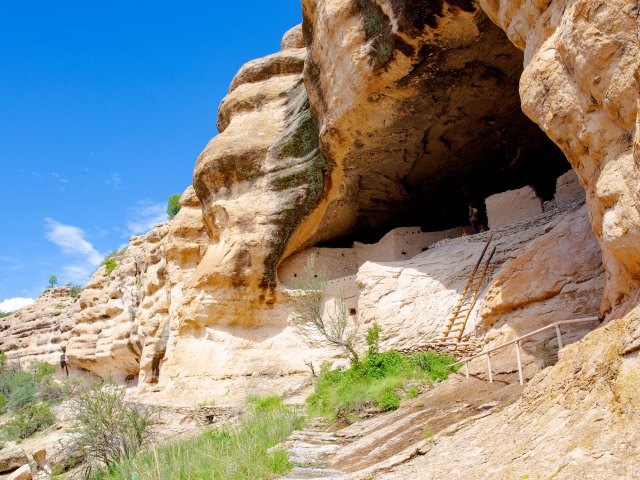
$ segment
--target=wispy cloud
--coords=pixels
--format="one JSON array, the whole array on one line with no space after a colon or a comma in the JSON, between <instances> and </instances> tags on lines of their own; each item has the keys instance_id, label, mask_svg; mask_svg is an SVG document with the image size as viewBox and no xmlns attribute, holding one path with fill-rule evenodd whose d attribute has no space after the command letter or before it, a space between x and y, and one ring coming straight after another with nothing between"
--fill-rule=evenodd
<instances>
[{"instance_id":1,"label":"wispy cloud","mask_svg":"<svg viewBox=\"0 0 640 480\"><path fill-rule=\"evenodd\" d=\"M35 299L31 298L13 297L15 298L6 299L0 302L0 312L13 312L19 309L29 305L33 303Z\"/></svg>"},{"instance_id":2,"label":"wispy cloud","mask_svg":"<svg viewBox=\"0 0 640 480\"><path fill-rule=\"evenodd\" d=\"M167 221L166 205L159 203L155 203L148 201L141 201L128 209L127 232L128 235L138 235L147 232L156 225Z\"/></svg>"},{"instance_id":3,"label":"wispy cloud","mask_svg":"<svg viewBox=\"0 0 640 480\"><path fill-rule=\"evenodd\" d=\"M64 225L51 218L46 218L44 223L45 227L45 238L59 247L64 254L74 259L74 263L64 266L63 271L65 278L74 283L84 283L95 269L102 262L102 256L85 237L86 235L84 231L78 227L71 225Z\"/></svg>"},{"instance_id":4,"label":"wispy cloud","mask_svg":"<svg viewBox=\"0 0 640 480\"><path fill-rule=\"evenodd\" d=\"M122 182L120 174L116 173L112 173L106 181L105 179L105 183L110 185L114 187L114 189L119 189Z\"/></svg>"},{"instance_id":5,"label":"wispy cloud","mask_svg":"<svg viewBox=\"0 0 640 480\"><path fill-rule=\"evenodd\" d=\"M68 183L68 180L62 175L56 172L52 172L51 175L53 177L58 181L60 191L65 191Z\"/></svg>"}]
</instances>

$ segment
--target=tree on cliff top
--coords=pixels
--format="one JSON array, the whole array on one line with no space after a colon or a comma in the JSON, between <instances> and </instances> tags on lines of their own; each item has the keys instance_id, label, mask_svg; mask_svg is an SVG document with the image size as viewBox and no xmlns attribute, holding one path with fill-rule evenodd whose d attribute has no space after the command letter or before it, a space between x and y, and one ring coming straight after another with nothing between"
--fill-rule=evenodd
<instances>
[{"instance_id":1,"label":"tree on cliff top","mask_svg":"<svg viewBox=\"0 0 640 480\"><path fill-rule=\"evenodd\" d=\"M170 196L168 200L167 209L167 213L170 219L174 218L179 211L180 207L179 203L181 198L180 194L177 193Z\"/></svg>"},{"instance_id":2,"label":"tree on cliff top","mask_svg":"<svg viewBox=\"0 0 640 480\"><path fill-rule=\"evenodd\" d=\"M48 281L50 287L53 288L56 284L57 286L58 281L56 276L55 275L51 275Z\"/></svg>"}]
</instances>

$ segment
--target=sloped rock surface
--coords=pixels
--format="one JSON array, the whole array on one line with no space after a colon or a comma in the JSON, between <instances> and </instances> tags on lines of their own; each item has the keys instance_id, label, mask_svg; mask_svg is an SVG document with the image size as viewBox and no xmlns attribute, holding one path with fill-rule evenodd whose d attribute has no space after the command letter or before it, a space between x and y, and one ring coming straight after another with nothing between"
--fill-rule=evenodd
<instances>
[{"instance_id":1,"label":"sloped rock surface","mask_svg":"<svg viewBox=\"0 0 640 480\"><path fill-rule=\"evenodd\" d=\"M65 345L75 324L75 316L80 310L78 299L71 296L72 287L57 287L47 289L33 304L23 308L8 317L0 319L0 352L6 353L10 362L19 362L25 368L33 361L42 361L57 365L61 354L61 347Z\"/></svg>"}]
</instances>

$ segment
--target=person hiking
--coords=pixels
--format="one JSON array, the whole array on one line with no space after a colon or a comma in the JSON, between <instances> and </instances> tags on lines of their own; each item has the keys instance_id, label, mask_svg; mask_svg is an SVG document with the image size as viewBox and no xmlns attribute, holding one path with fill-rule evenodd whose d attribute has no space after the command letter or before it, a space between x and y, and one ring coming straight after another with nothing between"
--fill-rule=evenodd
<instances>
[{"instance_id":1,"label":"person hiking","mask_svg":"<svg viewBox=\"0 0 640 480\"><path fill-rule=\"evenodd\" d=\"M479 231L478 226L479 228L479 212L477 208L471 203L468 204L469 211L468 216L469 214L469 221L471 226L472 234L477 234Z\"/></svg>"},{"instance_id":2,"label":"person hiking","mask_svg":"<svg viewBox=\"0 0 640 480\"><path fill-rule=\"evenodd\" d=\"M69 370L68 359L66 355L66 347L61 347L62 352L60 356L60 364L61 370L66 372L66 376L68 379L69 374Z\"/></svg>"}]
</instances>

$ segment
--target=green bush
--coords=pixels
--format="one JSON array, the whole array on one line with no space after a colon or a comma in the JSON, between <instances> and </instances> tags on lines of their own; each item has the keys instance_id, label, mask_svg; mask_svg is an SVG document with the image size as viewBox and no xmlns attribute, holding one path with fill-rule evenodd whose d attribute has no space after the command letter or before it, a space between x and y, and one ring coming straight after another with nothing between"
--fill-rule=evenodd
<instances>
[{"instance_id":1,"label":"green bush","mask_svg":"<svg viewBox=\"0 0 640 480\"><path fill-rule=\"evenodd\" d=\"M12 315L14 313L12 312L4 312L0 311L0 318L4 318Z\"/></svg>"},{"instance_id":2,"label":"green bush","mask_svg":"<svg viewBox=\"0 0 640 480\"><path fill-rule=\"evenodd\" d=\"M73 403L77 430L71 450L80 452L81 456L86 459L85 472L87 476L100 471L104 466L114 465L137 453L150 438L150 427L152 423L150 412L125 402L125 389L112 384L102 385L96 384L78 394Z\"/></svg>"},{"instance_id":3,"label":"green bush","mask_svg":"<svg viewBox=\"0 0 640 480\"><path fill-rule=\"evenodd\" d=\"M411 399L416 398L419 394L420 392L417 386L413 385L409 386L410 387L405 388L405 394L407 398Z\"/></svg>"},{"instance_id":4,"label":"green bush","mask_svg":"<svg viewBox=\"0 0 640 480\"><path fill-rule=\"evenodd\" d=\"M7 377L5 389L9 395L8 400L8 406L10 410L17 411L27 407L34 403L35 395L37 391L33 376L25 372L14 372Z\"/></svg>"},{"instance_id":5,"label":"green bush","mask_svg":"<svg viewBox=\"0 0 640 480\"><path fill-rule=\"evenodd\" d=\"M398 409L402 397L415 398L419 392L414 384L407 388L403 386L410 381L419 382L440 381L446 379L450 370L449 366L455 361L452 357L431 352L404 356L395 351L379 353L370 348L363 360L347 369L333 369L331 364L323 364L312 395L307 400L309 415L316 417L323 417L330 421L340 418L350 422L359 419L364 410L374 407L381 411Z\"/></svg>"},{"instance_id":6,"label":"green bush","mask_svg":"<svg viewBox=\"0 0 640 480\"><path fill-rule=\"evenodd\" d=\"M82 290L82 286L69 284L67 286L71 287L69 291L69 296L72 298L77 298L80 294Z\"/></svg>"},{"instance_id":7,"label":"green bush","mask_svg":"<svg viewBox=\"0 0 640 480\"><path fill-rule=\"evenodd\" d=\"M47 362L32 362L30 368L33 378L36 383L40 383L46 379L51 379L55 371L55 367Z\"/></svg>"},{"instance_id":8,"label":"green bush","mask_svg":"<svg viewBox=\"0 0 640 480\"><path fill-rule=\"evenodd\" d=\"M174 218L180 210L180 206L179 203L181 198L181 194L175 193L169 197L167 204L166 212L170 219Z\"/></svg>"},{"instance_id":9,"label":"green bush","mask_svg":"<svg viewBox=\"0 0 640 480\"><path fill-rule=\"evenodd\" d=\"M105 267L105 276L110 276L111 273L117 268L118 264L113 260L111 259L107 259L102 262L103 267L104 265Z\"/></svg>"},{"instance_id":10,"label":"green bush","mask_svg":"<svg viewBox=\"0 0 640 480\"><path fill-rule=\"evenodd\" d=\"M37 432L45 429L55 423L55 418L49 406L44 403L39 405L32 405L17 412L14 418L10 420L3 426L2 431L3 436L10 440L20 440L25 439Z\"/></svg>"},{"instance_id":11,"label":"green bush","mask_svg":"<svg viewBox=\"0 0 640 480\"><path fill-rule=\"evenodd\" d=\"M254 480L275 478L284 474L291 469L291 465L285 452L278 450L270 453L269 449L285 440L293 430L302 428L303 419L298 413L283 403L280 397L259 398L250 398L246 412L237 426L210 430L193 438L147 449L113 466L107 471L100 474L97 478L112 480L148 479L153 478L179 479Z\"/></svg>"},{"instance_id":12,"label":"green bush","mask_svg":"<svg viewBox=\"0 0 640 480\"><path fill-rule=\"evenodd\" d=\"M0 394L0 415L4 414L6 412L7 408L7 398L2 394Z\"/></svg>"},{"instance_id":13,"label":"green bush","mask_svg":"<svg viewBox=\"0 0 640 480\"><path fill-rule=\"evenodd\" d=\"M126 246L118 250L113 250L107 254L101 264L103 266L105 266L105 276L110 276L111 273L117 268L118 264L117 260L123 256L127 249Z\"/></svg>"},{"instance_id":14,"label":"green bush","mask_svg":"<svg viewBox=\"0 0 640 480\"><path fill-rule=\"evenodd\" d=\"M378 401L378 408L383 411L388 411L395 410L399 408L401 399L399 395L395 391L395 389L389 388L383 390Z\"/></svg>"}]
</instances>

